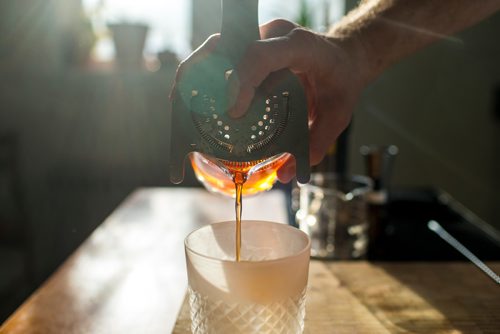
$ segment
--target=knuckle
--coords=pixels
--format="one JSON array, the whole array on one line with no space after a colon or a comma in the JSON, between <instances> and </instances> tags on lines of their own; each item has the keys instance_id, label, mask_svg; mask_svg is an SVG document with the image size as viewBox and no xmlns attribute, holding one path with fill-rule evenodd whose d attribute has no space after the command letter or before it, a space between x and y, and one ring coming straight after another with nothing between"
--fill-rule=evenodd
<instances>
[{"instance_id":1,"label":"knuckle","mask_svg":"<svg viewBox=\"0 0 500 334\"><path fill-rule=\"evenodd\" d=\"M255 41L248 47L247 52L247 59L252 60L256 59L257 60L253 62L256 62L266 56L265 47L265 41Z\"/></svg>"},{"instance_id":2,"label":"knuckle","mask_svg":"<svg viewBox=\"0 0 500 334\"><path fill-rule=\"evenodd\" d=\"M308 72L317 65L314 59L317 55L316 34L302 27L299 27L292 30L288 36L287 34L289 48L294 55L294 59L295 65L303 70L303 71Z\"/></svg>"},{"instance_id":3,"label":"knuckle","mask_svg":"<svg viewBox=\"0 0 500 334\"><path fill-rule=\"evenodd\" d=\"M178 81L182 76L185 70L186 66L186 60L183 61L178 64L176 71L175 81Z\"/></svg>"},{"instance_id":4,"label":"knuckle","mask_svg":"<svg viewBox=\"0 0 500 334\"><path fill-rule=\"evenodd\" d=\"M270 28L268 34L272 36L280 36L288 34L291 31L297 27L297 25L287 20L279 18L280 19L275 19L269 22L268 24Z\"/></svg>"},{"instance_id":5,"label":"knuckle","mask_svg":"<svg viewBox=\"0 0 500 334\"><path fill-rule=\"evenodd\" d=\"M300 43L307 44L311 42L313 38L313 33L310 31L306 29L301 27L298 27L293 29L290 33L290 35L291 39L296 41Z\"/></svg>"},{"instance_id":6,"label":"knuckle","mask_svg":"<svg viewBox=\"0 0 500 334\"><path fill-rule=\"evenodd\" d=\"M188 61L188 59L186 59L182 61L178 64L177 68L177 72L181 72L186 68Z\"/></svg>"},{"instance_id":7,"label":"knuckle","mask_svg":"<svg viewBox=\"0 0 500 334\"><path fill-rule=\"evenodd\" d=\"M253 77L261 71L265 71L268 66L268 53L265 49L265 45L261 41L257 41L252 44L247 50L245 57L244 66L244 73L246 73L251 77Z\"/></svg>"},{"instance_id":8,"label":"knuckle","mask_svg":"<svg viewBox=\"0 0 500 334\"><path fill-rule=\"evenodd\" d=\"M276 18L278 19L274 19L270 22L271 24L277 26L275 27L280 27L284 28L289 27L290 29L290 30L296 27L297 26L293 23L285 19L281 18Z\"/></svg>"},{"instance_id":9,"label":"knuckle","mask_svg":"<svg viewBox=\"0 0 500 334\"><path fill-rule=\"evenodd\" d=\"M215 43L220 39L220 33L216 33L209 36L204 43L207 46L211 46Z\"/></svg>"}]
</instances>

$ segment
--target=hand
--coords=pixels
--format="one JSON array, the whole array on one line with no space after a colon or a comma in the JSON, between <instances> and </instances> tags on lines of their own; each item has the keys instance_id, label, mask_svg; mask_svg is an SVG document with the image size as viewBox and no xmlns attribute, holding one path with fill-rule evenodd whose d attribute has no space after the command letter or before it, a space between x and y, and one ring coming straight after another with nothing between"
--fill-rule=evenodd
<instances>
[{"instance_id":1,"label":"hand","mask_svg":"<svg viewBox=\"0 0 500 334\"><path fill-rule=\"evenodd\" d=\"M294 73L300 77L305 89L308 101L310 137L310 165L318 164L323 158L327 150L350 122L353 109L363 86L362 69L356 62L357 60L350 51L356 54L361 54L348 44L307 30L285 20L274 20L260 27L262 40L256 42L250 46L237 69L239 81L234 84L239 88L239 95L234 106L229 112L232 117L241 117L246 112L255 90L270 73L287 67ZM280 169L278 176L281 182L288 182L295 174L295 167L294 162L290 162Z\"/></svg>"},{"instance_id":2,"label":"hand","mask_svg":"<svg viewBox=\"0 0 500 334\"><path fill-rule=\"evenodd\" d=\"M233 106L229 111L230 115L236 118L244 115L254 94L255 90L270 73L282 69L287 68L300 77L305 89L308 101L310 137L310 164L314 165L320 162L328 149L350 122L352 111L363 86L362 67L353 54L360 54L348 43L311 32L285 20L275 20L260 26L261 40L254 42L248 49L236 70L239 74L229 79L237 78L232 86L237 97ZM178 67L176 83L185 69L200 61L215 49L220 36L216 34L211 36ZM295 163L290 161L277 172L281 182L289 182L295 174Z\"/></svg>"}]
</instances>

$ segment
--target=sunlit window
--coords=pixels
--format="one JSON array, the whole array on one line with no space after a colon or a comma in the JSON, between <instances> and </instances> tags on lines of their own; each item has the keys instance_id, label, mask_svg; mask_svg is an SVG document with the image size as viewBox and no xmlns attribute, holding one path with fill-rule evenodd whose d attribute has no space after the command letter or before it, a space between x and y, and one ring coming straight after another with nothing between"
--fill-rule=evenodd
<instances>
[{"instance_id":1,"label":"sunlit window","mask_svg":"<svg viewBox=\"0 0 500 334\"><path fill-rule=\"evenodd\" d=\"M165 50L173 51L181 58L186 56L191 50L191 12L192 0L82 0L84 8L91 20L98 38L93 54L93 58L99 61L111 60L114 56L114 49L107 25L111 23L141 23L149 26L149 31L145 47L145 55L154 55ZM343 0L305 0L314 26L312 27L318 30L325 25L325 20L333 21L339 17L343 10ZM280 0L260 0L260 21L265 22L273 18L281 17L292 20L297 20L299 13L301 0L284 1ZM211 2L219 3L220 0ZM324 14L327 9L329 14Z\"/></svg>"},{"instance_id":2,"label":"sunlit window","mask_svg":"<svg viewBox=\"0 0 500 334\"><path fill-rule=\"evenodd\" d=\"M141 23L149 26L149 31L145 47L145 54L155 54L167 49L172 50L179 54L184 55L189 51L190 29L190 1L156 0L83 0L83 4L86 11L90 16L98 37L98 41L94 51L94 57L98 60L109 60L113 58L114 54L113 45L107 29L107 24L114 23Z\"/></svg>"}]
</instances>

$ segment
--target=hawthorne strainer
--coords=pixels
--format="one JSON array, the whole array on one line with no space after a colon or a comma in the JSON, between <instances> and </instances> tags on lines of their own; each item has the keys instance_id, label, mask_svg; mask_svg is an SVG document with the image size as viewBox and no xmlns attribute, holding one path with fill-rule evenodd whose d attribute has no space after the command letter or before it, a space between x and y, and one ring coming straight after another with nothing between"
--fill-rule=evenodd
<instances>
[{"instance_id":1,"label":"hawthorne strainer","mask_svg":"<svg viewBox=\"0 0 500 334\"><path fill-rule=\"evenodd\" d=\"M185 71L177 84L177 88L173 95L170 168L171 182L178 183L183 180L185 157L192 152L199 152L217 159L238 163L264 160L282 153L289 153L295 156L298 182L305 183L309 178L309 157L306 97L299 79L288 70L282 70L271 74L255 92L254 98L246 114L242 118L234 119L227 115L228 103L229 75L238 75L234 70L249 44L260 38L258 27L258 0L222 0L223 16L220 41L215 51L203 60L193 65Z\"/></svg>"}]
</instances>

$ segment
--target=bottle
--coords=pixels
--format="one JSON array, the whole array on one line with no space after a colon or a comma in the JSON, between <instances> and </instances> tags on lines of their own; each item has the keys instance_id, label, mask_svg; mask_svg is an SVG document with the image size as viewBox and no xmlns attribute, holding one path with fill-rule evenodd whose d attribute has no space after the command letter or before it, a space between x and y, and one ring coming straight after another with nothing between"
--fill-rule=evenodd
<instances>
[{"instance_id":1,"label":"bottle","mask_svg":"<svg viewBox=\"0 0 500 334\"><path fill-rule=\"evenodd\" d=\"M372 260L380 260L386 258L385 240L387 233L389 195L390 181L394 162L399 150L395 145L382 146L376 145L365 145L360 148L360 152L365 161L366 173L373 181L373 190L368 194L367 199L369 206L369 220L370 222L369 233L368 259Z\"/></svg>"},{"instance_id":2,"label":"bottle","mask_svg":"<svg viewBox=\"0 0 500 334\"><path fill-rule=\"evenodd\" d=\"M311 170L312 174L335 174L340 178L344 177L347 173L348 151L348 147L351 125L349 124L347 128L342 132L334 143L328 149L325 156L319 164L312 167ZM291 225L299 226L299 218L296 216L300 208L300 187L295 181L289 191L289 200L290 204L289 219ZM325 183L326 181L333 178L328 177L324 177Z\"/></svg>"}]
</instances>

